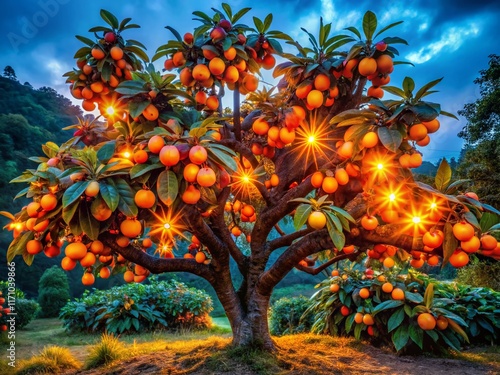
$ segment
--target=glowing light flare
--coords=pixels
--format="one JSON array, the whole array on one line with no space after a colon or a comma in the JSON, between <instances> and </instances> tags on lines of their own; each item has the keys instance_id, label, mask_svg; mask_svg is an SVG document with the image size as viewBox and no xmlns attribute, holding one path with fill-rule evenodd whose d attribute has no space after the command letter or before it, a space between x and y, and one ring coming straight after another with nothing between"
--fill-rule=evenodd
<instances>
[{"instance_id":1,"label":"glowing light flare","mask_svg":"<svg viewBox=\"0 0 500 375\"><path fill-rule=\"evenodd\" d=\"M249 197L252 193L257 192L255 185L261 183L254 174L254 170L246 170L238 163L238 169L235 174L231 176L231 177L234 182L229 185L232 188L233 194L237 195L240 194L245 197Z\"/></svg>"},{"instance_id":2,"label":"glowing light flare","mask_svg":"<svg viewBox=\"0 0 500 375\"><path fill-rule=\"evenodd\" d=\"M128 159L129 158L130 158L132 154L130 153L132 152L126 151L122 153L122 155L123 157Z\"/></svg>"},{"instance_id":3,"label":"glowing light flare","mask_svg":"<svg viewBox=\"0 0 500 375\"><path fill-rule=\"evenodd\" d=\"M385 180L387 181L394 177L395 177L395 169L390 167L393 165L394 154L375 152L366 155L364 159L366 171L371 175L372 183L373 183Z\"/></svg>"},{"instance_id":4,"label":"glowing light flare","mask_svg":"<svg viewBox=\"0 0 500 375\"><path fill-rule=\"evenodd\" d=\"M405 185L402 183L397 185L393 184L376 186L375 195L375 203L378 209L382 211L387 209L396 210L400 210L402 205L406 203Z\"/></svg>"},{"instance_id":5,"label":"glowing light flare","mask_svg":"<svg viewBox=\"0 0 500 375\"><path fill-rule=\"evenodd\" d=\"M394 202L396 199L396 195L394 193L390 193L388 197L390 202Z\"/></svg>"},{"instance_id":6,"label":"glowing light flare","mask_svg":"<svg viewBox=\"0 0 500 375\"><path fill-rule=\"evenodd\" d=\"M412 222L415 224L417 224L421 223L421 217L417 216L415 216L412 218Z\"/></svg>"},{"instance_id":7,"label":"glowing light flare","mask_svg":"<svg viewBox=\"0 0 500 375\"><path fill-rule=\"evenodd\" d=\"M308 121L302 121L301 126L295 130L297 135L294 145L295 150L298 151L295 158L300 159L304 156L308 161L313 159L317 168L318 165L317 158L322 157L329 160L331 158L327 155L333 155L336 151L328 145L331 140L328 135L331 133L327 123L323 122L318 123L315 118L312 118Z\"/></svg>"},{"instance_id":8,"label":"glowing light flare","mask_svg":"<svg viewBox=\"0 0 500 375\"><path fill-rule=\"evenodd\" d=\"M384 165L382 163L378 163L380 164L377 164L377 169L379 170L383 170L384 169Z\"/></svg>"},{"instance_id":9,"label":"glowing light flare","mask_svg":"<svg viewBox=\"0 0 500 375\"><path fill-rule=\"evenodd\" d=\"M437 207L437 203L433 202L430 204L430 209L435 210L433 209L437 209L438 205Z\"/></svg>"},{"instance_id":10,"label":"glowing light flare","mask_svg":"<svg viewBox=\"0 0 500 375\"><path fill-rule=\"evenodd\" d=\"M106 114L110 116L113 116L115 113L115 108L112 106L110 106L106 108Z\"/></svg>"},{"instance_id":11,"label":"glowing light flare","mask_svg":"<svg viewBox=\"0 0 500 375\"><path fill-rule=\"evenodd\" d=\"M181 212L174 213L171 209L164 210L163 206L159 206L161 209L162 213L152 212L154 217L155 217L156 221L151 227L150 236L160 235L160 243L168 243L172 244L171 247L173 246L176 247L176 237L179 236L186 239L183 233L184 229L185 229L181 223Z\"/></svg>"}]
</instances>

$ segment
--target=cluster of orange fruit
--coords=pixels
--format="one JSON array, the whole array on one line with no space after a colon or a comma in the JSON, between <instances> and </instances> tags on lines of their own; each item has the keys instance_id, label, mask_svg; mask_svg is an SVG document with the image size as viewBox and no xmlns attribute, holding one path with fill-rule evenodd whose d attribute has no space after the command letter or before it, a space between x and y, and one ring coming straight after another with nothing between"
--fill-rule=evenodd
<instances>
[{"instance_id":1,"label":"cluster of orange fruit","mask_svg":"<svg viewBox=\"0 0 500 375\"><path fill-rule=\"evenodd\" d=\"M228 20L220 20L224 27L216 26L210 34L211 40L201 47L194 44L194 36L190 32L183 35L184 48L172 53L170 57L165 61L164 66L165 70L180 69L179 80L194 97L199 108L204 108L211 111L216 111L219 107L219 100L216 94L214 82L218 82L222 85L227 85L232 91L237 87L242 94L255 91L258 87L259 79L249 71L249 67L245 58L239 55L245 54L267 69L274 67L275 60L271 53L271 49L262 47L266 54L261 59L253 48L246 46L246 37L242 34L236 34L231 46L223 46L222 42L225 38L227 32L231 32L232 26Z\"/></svg>"},{"instance_id":2,"label":"cluster of orange fruit","mask_svg":"<svg viewBox=\"0 0 500 375\"><path fill-rule=\"evenodd\" d=\"M232 202L228 201L225 205L224 210L231 215L232 221L231 219L230 227L232 235L238 237L243 234L243 231L239 224L248 222L252 223L256 221L257 213L253 205L244 203L236 199ZM246 235L246 240L250 243L251 239L250 235Z\"/></svg>"},{"instance_id":3,"label":"cluster of orange fruit","mask_svg":"<svg viewBox=\"0 0 500 375\"><path fill-rule=\"evenodd\" d=\"M0 317L2 317L2 315L7 315L11 312L10 309L11 308L4 308L3 305L6 301L2 296L3 294L1 290L0 292ZM0 327L0 331L7 331L7 327L8 328L6 324L1 324Z\"/></svg>"},{"instance_id":4,"label":"cluster of orange fruit","mask_svg":"<svg viewBox=\"0 0 500 375\"><path fill-rule=\"evenodd\" d=\"M258 136L263 137L262 141L256 140L252 143L251 148L254 155L263 155L269 158L274 157L275 152L275 148L281 149L290 144L296 139L296 130L302 123L305 120L306 114L305 110L300 106L296 105L291 108L291 110L286 113L282 122L279 118L271 119L267 119L264 117L257 117L252 124L252 131Z\"/></svg>"},{"instance_id":5,"label":"cluster of orange fruit","mask_svg":"<svg viewBox=\"0 0 500 375\"><path fill-rule=\"evenodd\" d=\"M89 111L95 110L97 105L102 114L106 114L106 99L122 81L132 79L132 73L135 69L132 65L132 61L118 40L118 36L113 32L107 32L91 50L90 54L77 60L78 71L73 73L77 75L77 79L68 78L68 83L70 83L70 93L77 99L83 99L82 106L84 110ZM109 65L111 70L108 74L103 74L102 61L106 61Z\"/></svg>"}]
</instances>

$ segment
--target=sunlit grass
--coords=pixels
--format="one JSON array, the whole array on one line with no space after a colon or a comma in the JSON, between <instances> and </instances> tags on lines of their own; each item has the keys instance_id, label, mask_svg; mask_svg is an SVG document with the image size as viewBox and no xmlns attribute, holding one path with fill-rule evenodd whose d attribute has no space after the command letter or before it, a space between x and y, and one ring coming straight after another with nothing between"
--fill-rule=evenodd
<instances>
[{"instance_id":1,"label":"sunlit grass","mask_svg":"<svg viewBox=\"0 0 500 375\"><path fill-rule=\"evenodd\" d=\"M40 354L29 359L20 361L17 369L16 374L20 375L46 373L49 374L59 373L66 370L72 370L81 368L81 363L75 359L71 351L67 348L56 346L47 346L42 350ZM9 372L1 372L6 374Z\"/></svg>"},{"instance_id":2,"label":"sunlit grass","mask_svg":"<svg viewBox=\"0 0 500 375\"><path fill-rule=\"evenodd\" d=\"M85 368L90 369L111 364L111 363L124 357L126 353L125 346L116 336L109 334L103 334L99 343L97 343L90 347L89 353L87 358L85 362Z\"/></svg>"}]
</instances>

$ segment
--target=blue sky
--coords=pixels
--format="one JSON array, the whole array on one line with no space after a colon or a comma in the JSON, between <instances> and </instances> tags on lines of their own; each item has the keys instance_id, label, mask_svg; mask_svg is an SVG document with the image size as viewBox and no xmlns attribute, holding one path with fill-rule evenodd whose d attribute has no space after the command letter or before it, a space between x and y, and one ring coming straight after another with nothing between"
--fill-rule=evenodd
<instances>
[{"instance_id":1,"label":"blue sky","mask_svg":"<svg viewBox=\"0 0 500 375\"><path fill-rule=\"evenodd\" d=\"M360 26L362 16L366 10L374 10L379 20L379 26L404 19L403 24L385 34L387 36L399 36L409 41L409 46L399 46L401 60L412 61L416 67L398 66L391 78L391 84L398 85L407 74L415 78L417 86L440 77L445 78L437 88L441 91L428 99L441 103L443 109L455 113L465 104L479 98L479 88L472 82L479 74L479 70L487 68L488 54L500 53L497 32L500 15L500 2L491 0L468 1L462 0L433 1L427 0L397 1L393 0L382 1L282 0L267 1L257 0L227 1L233 8L252 7L251 15L255 15L262 19L270 12L274 15L273 29L279 29L293 36L296 40L306 43L306 39L300 29L301 25L316 35L320 16L327 22L332 22L332 29L339 31L348 26ZM82 45L74 38L75 34L90 36L87 31L90 27L103 23L99 16L99 9L104 8L112 12L120 19L130 17L143 28L136 30L130 30L123 36L141 41L146 45L151 56L159 45L163 44L173 36L163 27L167 25L175 28L182 34L197 26L197 22L192 20L192 11L199 10L210 13L210 7L220 8L220 1L201 1L130 0L118 1L90 0L86 1L68 0L8 0L2 6L0 17L0 68L9 65L13 66L21 82L29 81L34 87L50 86L67 96L69 91L61 75L74 66L73 54ZM458 157L462 142L456 135L465 124L463 117L458 121L443 117L441 130L433 136L430 145L422 149L425 160L434 162L441 157ZM252 16L246 15L243 21L250 24ZM266 81L271 81L270 75L265 75Z\"/></svg>"}]
</instances>

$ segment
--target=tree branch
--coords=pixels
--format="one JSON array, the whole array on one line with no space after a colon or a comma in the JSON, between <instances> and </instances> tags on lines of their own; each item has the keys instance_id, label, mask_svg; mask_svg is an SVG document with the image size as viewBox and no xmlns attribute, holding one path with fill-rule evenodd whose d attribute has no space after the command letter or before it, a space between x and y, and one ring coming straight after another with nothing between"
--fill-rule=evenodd
<instances>
[{"instance_id":1,"label":"tree branch","mask_svg":"<svg viewBox=\"0 0 500 375\"><path fill-rule=\"evenodd\" d=\"M269 252L271 252L275 250L286 246L290 246L293 242L294 241L310 233L315 230L312 228L307 228L288 234L286 234L273 240L269 242L268 246Z\"/></svg>"},{"instance_id":2,"label":"tree branch","mask_svg":"<svg viewBox=\"0 0 500 375\"><path fill-rule=\"evenodd\" d=\"M276 230L280 235L281 236L285 236L286 234L281 228L279 225L280 224L275 224L274 227Z\"/></svg>"},{"instance_id":3,"label":"tree branch","mask_svg":"<svg viewBox=\"0 0 500 375\"><path fill-rule=\"evenodd\" d=\"M315 268L303 266L299 264L294 267L304 272L312 275L316 275L325 269L329 266L338 262L345 259L353 260L357 258L364 251L353 252L355 253L346 254L344 253L339 255L335 257Z\"/></svg>"},{"instance_id":4,"label":"tree branch","mask_svg":"<svg viewBox=\"0 0 500 375\"><path fill-rule=\"evenodd\" d=\"M114 251L120 254L129 261L138 264L147 269L154 274L158 274L166 272L188 272L204 278L212 284L215 280L214 275L209 266L197 263L194 259L182 259L178 258L172 259L168 259L155 257L145 252L130 245L126 247L119 247L116 242L116 237L110 234L102 234L99 238Z\"/></svg>"},{"instance_id":5,"label":"tree branch","mask_svg":"<svg viewBox=\"0 0 500 375\"><path fill-rule=\"evenodd\" d=\"M233 93L233 109L234 107L233 120L235 137L238 142L241 142L241 130L240 109L240 102L239 83L237 82L236 81L235 86Z\"/></svg>"}]
</instances>

